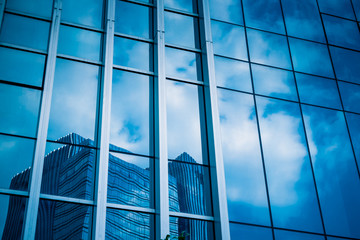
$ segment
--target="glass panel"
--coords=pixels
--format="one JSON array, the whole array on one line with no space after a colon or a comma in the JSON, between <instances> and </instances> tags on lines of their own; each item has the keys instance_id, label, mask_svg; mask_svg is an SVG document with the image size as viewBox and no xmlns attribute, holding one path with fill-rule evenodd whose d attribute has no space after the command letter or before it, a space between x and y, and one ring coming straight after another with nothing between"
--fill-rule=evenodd
<instances>
[{"instance_id":1,"label":"glass panel","mask_svg":"<svg viewBox=\"0 0 360 240\"><path fill-rule=\"evenodd\" d=\"M277 0L260 0L256 1L250 0L243 0L245 18L246 22L246 26L251 27L258 28L260 29L278 33L285 33L284 23L281 10L280 2Z\"/></svg>"},{"instance_id":2,"label":"glass panel","mask_svg":"<svg viewBox=\"0 0 360 240\"><path fill-rule=\"evenodd\" d=\"M300 74L296 73L296 77L299 93L299 95L301 102L311 104L338 109L342 109L339 94L337 87L336 81L319 77L309 76L311 75Z\"/></svg>"},{"instance_id":3,"label":"glass panel","mask_svg":"<svg viewBox=\"0 0 360 240\"><path fill-rule=\"evenodd\" d=\"M360 163L360 115L349 113L345 113L352 141L353 146L357 161L358 161L358 166Z\"/></svg>"},{"instance_id":4,"label":"glass panel","mask_svg":"<svg viewBox=\"0 0 360 240\"><path fill-rule=\"evenodd\" d=\"M2 214L0 216L0 236L2 236L2 239L21 239L22 235L25 209L27 204L27 198L15 196L0 195L0 206L2 210Z\"/></svg>"},{"instance_id":5,"label":"glass panel","mask_svg":"<svg viewBox=\"0 0 360 240\"><path fill-rule=\"evenodd\" d=\"M192 156L185 152L176 157L176 161L169 161L168 167L169 169L169 192L172 193L169 198L170 211L212 216L212 208L210 186L209 169L207 167L191 163L196 163Z\"/></svg>"},{"instance_id":6,"label":"glass panel","mask_svg":"<svg viewBox=\"0 0 360 240\"><path fill-rule=\"evenodd\" d=\"M31 137L35 137L37 132L38 116L40 103L41 91L15 86L4 84L0 84L0 132L12 134L16 134Z\"/></svg>"},{"instance_id":7,"label":"glass panel","mask_svg":"<svg viewBox=\"0 0 360 240\"><path fill-rule=\"evenodd\" d=\"M323 15L323 19L327 37L330 44L336 45L344 47L351 48L356 50L360 50L360 34L358 26L356 22L346 20L331 16Z\"/></svg>"},{"instance_id":8,"label":"glass panel","mask_svg":"<svg viewBox=\"0 0 360 240\"><path fill-rule=\"evenodd\" d=\"M303 233L286 231L280 230L275 230L275 239L278 240L325 240L324 236Z\"/></svg>"},{"instance_id":9,"label":"glass panel","mask_svg":"<svg viewBox=\"0 0 360 240\"><path fill-rule=\"evenodd\" d=\"M69 0L62 0L62 7L61 20L78 24L85 25L98 28L102 28L103 8L103 0L75 0L77 1Z\"/></svg>"},{"instance_id":10,"label":"glass panel","mask_svg":"<svg viewBox=\"0 0 360 240\"><path fill-rule=\"evenodd\" d=\"M266 225L270 225L269 212L260 149L254 104L253 99L251 95L234 92L226 90L218 90L221 131L221 135L223 154L225 169L226 187L229 216L230 221L238 221Z\"/></svg>"},{"instance_id":11,"label":"glass panel","mask_svg":"<svg viewBox=\"0 0 360 240\"><path fill-rule=\"evenodd\" d=\"M360 238L360 230L358 226L358 217L360 214L360 185L359 176L355 166L355 162L343 113L336 111L326 109L307 106L303 106L303 111L312 160L313 160L314 169L323 217L327 234L356 238Z\"/></svg>"},{"instance_id":12,"label":"glass panel","mask_svg":"<svg viewBox=\"0 0 360 240\"><path fill-rule=\"evenodd\" d=\"M40 200L37 221L36 232L35 239L91 239L92 215L93 210L91 206L60 202L45 200Z\"/></svg>"},{"instance_id":13,"label":"glass panel","mask_svg":"<svg viewBox=\"0 0 360 240\"><path fill-rule=\"evenodd\" d=\"M185 79L200 81L202 81L201 65L201 61L200 54L195 53L187 51L184 51L172 48L166 48L166 65L165 63L166 71L166 75L168 76Z\"/></svg>"},{"instance_id":14,"label":"glass panel","mask_svg":"<svg viewBox=\"0 0 360 240\"><path fill-rule=\"evenodd\" d=\"M151 9L147 7L135 4L117 0L116 2L115 17L115 32L117 32L136 36L146 38L152 38L152 33L150 30L151 28L150 23L152 19Z\"/></svg>"},{"instance_id":15,"label":"glass panel","mask_svg":"<svg viewBox=\"0 0 360 240\"><path fill-rule=\"evenodd\" d=\"M154 190L152 186L154 180L152 172L153 170L152 161L148 158L140 157L131 155L111 153L109 156L108 185L108 194L107 196L108 202L150 208L153 204L153 198Z\"/></svg>"},{"instance_id":16,"label":"glass panel","mask_svg":"<svg viewBox=\"0 0 360 240\"><path fill-rule=\"evenodd\" d=\"M36 54L7 48L0 47L0 79L3 80L32 85L41 87L43 79L44 71L45 59L45 55Z\"/></svg>"},{"instance_id":17,"label":"glass panel","mask_svg":"<svg viewBox=\"0 0 360 240\"><path fill-rule=\"evenodd\" d=\"M114 70L113 75L112 93L111 116L110 143L114 144L118 147L126 149L125 151L130 151L136 153L147 155L152 155L150 132L153 130L152 121L150 117L150 111L152 111L153 103L152 92L152 79L148 76L116 70Z\"/></svg>"},{"instance_id":18,"label":"glass panel","mask_svg":"<svg viewBox=\"0 0 360 240\"><path fill-rule=\"evenodd\" d=\"M108 208L106 212L106 220L105 235L105 239L139 239L144 240L149 239L153 239L154 229L154 217L149 214L137 212L133 212L122 210Z\"/></svg>"},{"instance_id":19,"label":"glass panel","mask_svg":"<svg viewBox=\"0 0 360 240\"><path fill-rule=\"evenodd\" d=\"M339 86L340 92L342 99L344 107L344 110L349 111L360 113L360 104L359 106L360 98L360 86L358 85L341 82L339 80Z\"/></svg>"},{"instance_id":20,"label":"glass panel","mask_svg":"<svg viewBox=\"0 0 360 240\"><path fill-rule=\"evenodd\" d=\"M320 9L320 11L326 13L338 16L347 18L354 19L354 13L351 4L350 0L318 0Z\"/></svg>"},{"instance_id":21,"label":"glass panel","mask_svg":"<svg viewBox=\"0 0 360 240\"><path fill-rule=\"evenodd\" d=\"M11 14L4 14L4 16L0 33L0 42L4 42L41 50L47 50L48 41L50 24L47 22L34 19Z\"/></svg>"},{"instance_id":22,"label":"glass panel","mask_svg":"<svg viewBox=\"0 0 360 240\"><path fill-rule=\"evenodd\" d=\"M0 135L0 188L13 189L18 190L22 190L27 191L29 184L29 179L32 163L34 151L35 144L35 140Z\"/></svg>"},{"instance_id":23,"label":"glass panel","mask_svg":"<svg viewBox=\"0 0 360 240\"><path fill-rule=\"evenodd\" d=\"M356 15L358 21L360 21L360 2L359 0L356 0L352 1L353 5Z\"/></svg>"},{"instance_id":24,"label":"glass panel","mask_svg":"<svg viewBox=\"0 0 360 240\"><path fill-rule=\"evenodd\" d=\"M271 229L269 228L258 227L245 225L240 224L230 223L230 231L231 239L234 240L238 239L245 240L273 240L272 233Z\"/></svg>"},{"instance_id":25,"label":"glass panel","mask_svg":"<svg viewBox=\"0 0 360 240\"><path fill-rule=\"evenodd\" d=\"M101 46L101 41L102 35L99 33L82 29L71 27L61 25L60 28L58 49L58 53L96 61L100 60L101 49L100 44Z\"/></svg>"},{"instance_id":26,"label":"glass panel","mask_svg":"<svg viewBox=\"0 0 360 240\"><path fill-rule=\"evenodd\" d=\"M215 74L218 87L219 86L243 91L252 92L251 78L250 76L249 63L234 60L215 56L214 61L215 59Z\"/></svg>"},{"instance_id":27,"label":"glass panel","mask_svg":"<svg viewBox=\"0 0 360 240\"><path fill-rule=\"evenodd\" d=\"M194 48L199 48L199 40L198 36L199 31L198 26L198 22L195 18L179 14L169 12L165 12L165 39L167 43L179 45Z\"/></svg>"},{"instance_id":28,"label":"glass panel","mask_svg":"<svg viewBox=\"0 0 360 240\"><path fill-rule=\"evenodd\" d=\"M148 43L127 39L125 38L115 37L114 42L114 64L128 67L135 68L148 71L152 71L153 67L152 66L152 46Z\"/></svg>"},{"instance_id":29,"label":"glass panel","mask_svg":"<svg viewBox=\"0 0 360 240\"><path fill-rule=\"evenodd\" d=\"M86 64L57 58L54 83L50 115L48 135L48 139L55 140L71 133L75 133L85 138L94 139L95 127L95 120L97 100L97 92L99 73L99 67L94 65Z\"/></svg>"},{"instance_id":30,"label":"glass panel","mask_svg":"<svg viewBox=\"0 0 360 240\"><path fill-rule=\"evenodd\" d=\"M334 77L331 62L329 57L329 53L326 45L290 38L289 39L290 47L295 71L298 71L322 76L327 77Z\"/></svg>"},{"instance_id":31,"label":"glass panel","mask_svg":"<svg viewBox=\"0 0 360 240\"><path fill-rule=\"evenodd\" d=\"M171 0L164 0L164 3L165 7L174 8L180 10L189 12L193 12L196 13L197 11L197 1L191 0L175 0L177 1Z\"/></svg>"},{"instance_id":32,"label":"glass panel","mask_svg":"<svg viewBox=\"0 0 360 240\"><path fill-rule=\"evenodd\" d=\"M325 38L321 20L318 10L317 4L316 0L304 0L300 1L286 0L281 0L282 5L287 29L287 33L291 36L312 40L321 42L325 43Z\"/></svg>"},{"instance_id":33,"label":"glass panel","mask_svg":"<svg viewBox=\"0 0 360 240\"><path fill-rule=\"evenodd\" d=\"M214 227L212 222L204 221L200 220L190 219L175 217L170 217L170 235L171 239L199 239L214 240Z\"/></svg>"},{"instance_id":34,"label":"glass panel","mask_svg":"<svg viewBox=\"0 0 360 240\"><path fill-rule=\"evenodd\" d=\"M291 64L289 52L286 37L274 34L253 30L247 28L247 32L249 47L251 61L263 64L284 68L291 69Z\"/></svg>"},{"instance_id":35,"label":"glass panel","mask_svg":"<svg viewBox=\"0 0 360 240\"><path fill-rule=\"evenodd\" d=\"M360 70L359 66L360 58L360 53L358 52L348 50L335 47L330 47L330 50L337 78L343 80L344 80L356 83L360 83Z\"/></svg>"},{"instance_id":36,"label":"glass panel","mask_svg":"<svg viewBox=\"0 0 360 240\"><path fill-rule=\"evenodd\" d=\"M253 77L255 92L259 94L291 100L297 101L298 99L295 84L294 77L292 72L273 68L260 66L258 65L252 64L252 69Z\"/></svg>"},{"instance_id":37,"label":"glass panel","mask_svg":"<svg viewBox=\"0 0 360 240\"><path fill-rule=\"evenodd\" d=\"M314 181L303 128L302 118L298 104L290 102L258 97L256 99L261 134L263 153L265 162L270 200L274 226L283 228L322 233L323 229L314 185Z\"/></svg>"},{"instance_id":38,"label":"glass panel","mask_svg":"<svg viewBox=\"0 0 360 240\"><path fill-rule=\"evenodd\" d=\"M214 53L226 56L240 59L244 60L248 60L246 44L245 37L244 28L230 24L223 23L215 21L211 22L212 29L212 33L214 49Z\"/></svg>"},{"instance_id":39,"label":"glass panel","mask_svg":"<svg viewBox=\"0 0 360 240\"><path fill-rule=\"evenodd\" d=\"M53 1L51 0L10 0L6 1L6 8L9 9L40 16L48 18L50 18L52 14Z\"/></svg>"},{"instance_id":40,"label":"glass panel","mask_svg":"<svg viewBox=\"0 0 360 240\"><path fill-rule=\"evenodd\" d=\"M203 155L207 152L206 142L201 139L207 140L203 136L205 128L204 116L203 93L203 88L195 85L188 84L172 81L166 81L166 87L167 115L167 123L168 135L167 139L168 143L168 157L171 159L175 159L184 153L190 155L194 163L206 163L207 157Z\"/></svg>"},{"instance_id":41,"label":"glass panel","mask_svg":"<svg viewBox=\"0 0 360 240\"><path fill-rule=\"evenodd\" d=\"M210 0L210 12L211 18L212 18L228 22L240 24L243 24L242 10L241 1L235 0L230 0L226 1L220 0Z\"/></svg>"}]
</instances>

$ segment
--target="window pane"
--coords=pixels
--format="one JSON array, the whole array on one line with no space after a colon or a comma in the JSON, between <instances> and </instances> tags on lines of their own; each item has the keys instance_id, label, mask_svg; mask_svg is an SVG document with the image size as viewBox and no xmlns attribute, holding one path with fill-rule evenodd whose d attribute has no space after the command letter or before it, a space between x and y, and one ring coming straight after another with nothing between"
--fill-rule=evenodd
<instances>
[{"instance_id":1,"label":"window pane","mask_svg":"<svg viewBox=\"0 0 360 240\"><path fill-rule=\"evenodd\" d=\"M247 240L273 240L272 233L271 229L269 228L258 227L245 225L240 224L230 223L230 231L231 239L236 240L236 239Z\"/></svg>"},{"instance_id":2,"label":"window pane","mask_svg":"<svg viewBox=\"0 0 360 240\"><path fill-rule=\"evenodd\" d=\"M0 33L0 42L4 42L8 43L41 50L47 50L50 24L47 22L11 14L5 14L4 16Z\"/></svg>"},{"instance_id":3,"label":"window pane","mask_svg":"<svg viewBox=\"0 0 360 240\"><path fill-rule=\"evenodd\" d=\"M61 25L60 28L58 50L58 54L64 54L81 58L97 61L102 60L100 59L101 49L101 34L96 32Z\"/></svg>"},{"instance_id":4,"label":"window pane","mask_svg":"<svg viewBox=\"0 0 360 240\"><path fill-rule=\"evenodd\" d=\"M330 47L331 54L337 78L343 80L352 82L356 83L360 83L360 70L359 66L360 60L360 53L358 52L348 50L335 47Z\"/></svg>"},{"instance_id":5,"label":"window pane","mask_svg":"<svg viewBox=\"0 0 360 240\"><path fill-rule=\"evenodd\" d=\"M344 107L344 110L349 111L360 113L360 104L359 106L360 98L360 86L358 85L341 82L339 80L339 86L340 92L342 99Z\"/></svg>"},{"instance_id":6,"label":"window pane","mask_svg":"<svg viewBox=\"0 0 360 240\"><path fill-rule=\"evenodd\" d=\"M0 79L3 80L32 85L41 87L42 86L44 71L45 59L45 55L36 54L28 52L16 50L13 49L0 47Z\"/></svg>"},{"instance_id":7,"label":"window pane","mask_svg":"<svg viewBox=\"0 0 360 240\"><path fill-rule=\"evenodd\" d=\"M248 29L247 29L249 48L251 61L254 62L274 66L284 68L291 69L291 64L289 52L286 37L274 34Z\"/></svg>"},{"instance_id":8,"label":"window pane","mask_svg":"<svg viewBox=\"0 0 360 240\"><path fill-rule=\"evenodd\" d=\"M212 18L228 22L240 24L243 24L242 10L241 1L235 0L224 1L222 0L210 0L210 12L211 18Z\"/></svg>"},{"instance_id":9,"label":"window pane","mask_svg":"<svg viewBox=\"0 0 360 240\"><path fill-rule=\"evenodd\" d=\"M319 3L320 11L326 13L338 16L347 18L354 19L354 13L351 4L350 0L330 0L332 1L326 0L320 0L318 1Z\"/></svg>"},{"instance_id":10,"label":"window pane","mask_svg":"<svg viewBox=\"0 0 360 240\"><path fill-rule=\"evenodd\" d=\"M37 131L38 117L40 102L41 92L37 90L4 84L0 84L0 132L4 133L15 134L31 137L35 137Z\"/></svg>"},{"instance_id":11,"label":"window pane","mask_svg":"<svg viewBox=\"0 0 360 240\"><path fill-rule=\"evenodd\" d=\"M360 115L350 113L346 113L346 117L352 142L354 149L354 150L358 164L359 166L360 162Z\"/></svg>"},{"instance_id":12,"label":"window pane","mask_svg":"<svg viewBox=\"0 0 360 240\"><path fill-rule=\"evenodd\" d=\"M182 236L186 238L183 239L199 239L214 240L214 227L212 222L205 221L192 219L183 218L175 217L170 217L170 235L175 237L179 237L180 240Z\"/></svg>"},{"instance_id":13,"label":"window pane","mask_svg":"<svg viewBox=\"0 0 360 240\"><path fill-rule=\"evenodd\" d=\"M32 14L43 17L50 18L52 14L53 1L51 0L10 0L6 1L6 7L7 9L14 10L26 13Z\"/></svg>"},{"instance_id":14,"label":"window pane","mask_svg":"<svg viewBox=\"0 0 360 240\"><path fill-rule=\"evenodd\" d=\"M295 240L325 240L324 236L314 235L315 234L310 234L288 231L279 230L275 230L275 239L278 240L290 240L288 239ZM329 239L328 237L327 239Z\"/></svg>"},{"instance_id":15,"label":"window pane","mask_svg":"<svg viewBox=\"0 0 360 240\"><path fill-rule=\"evenodd\" d=\"M175 0L177 1L169 0L164 0L164 3L165 7L174 8L180 10L189 12L193 12L196 13L197 11L197 1L195 0Z\"/></svg>"}]
</instances>

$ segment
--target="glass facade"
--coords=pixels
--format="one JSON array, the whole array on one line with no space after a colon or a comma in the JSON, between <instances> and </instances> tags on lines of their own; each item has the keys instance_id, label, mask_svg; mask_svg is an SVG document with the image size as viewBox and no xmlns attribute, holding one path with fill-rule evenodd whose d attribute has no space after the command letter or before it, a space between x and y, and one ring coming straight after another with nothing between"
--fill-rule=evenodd
<instances>
[{"instance_id":1,"label":"glass facade","mask_svg":"<svg viewBox=\"0 0 360 240\"><path fill-rule=\"evenodd\" d=\"M360 239L360 61L360 2L356 0L226 0L0 0L0 205L3 210L0 214L0 239L183 239L193 240L214 239L253 240L322 239Z\"/></svg>"}]
</instances>

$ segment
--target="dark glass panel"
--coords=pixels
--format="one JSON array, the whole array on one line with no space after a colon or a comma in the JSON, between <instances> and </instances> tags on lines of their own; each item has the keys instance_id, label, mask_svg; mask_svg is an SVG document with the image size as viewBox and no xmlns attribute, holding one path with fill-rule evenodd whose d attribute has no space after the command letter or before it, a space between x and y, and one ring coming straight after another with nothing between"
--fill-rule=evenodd
<instances>
[{"instance_id":1,"label":"dark glass panel","mask_svg":"<svg viewBox=\"0 0 360 240\"><path fill-rule=\"evenodd\" d=\"M352 1L353 5L356 15L358 21L360 21L360 2L359 0L356 0Z\"/></svg>"},{"instance_id":2,"label":"dark glass panel","mask_svg":"<svg viewBox=\"0 0 360 240\"><path fill-rule=\"evenodd\" d=\"M197 11L197 0L175 0L177 1L171 0L164 0L164 3L165 7L173 8L176 9L188 12L192 12L196 13Z\"/></svg>"},{"instance_id":3,"label":"dark glass panel","mask_svg":"<svg viewBox=\"0 0 360 240\"><path fill-rule=\"evenodd\" d=\"M0 42L3 42L41 50L47 50L48 44L49 32L50 24L47 22L33 19L16 15L10 14L5 14L3 20L0 33Z\"/></svg>"},{"instance_id":4,"label":"dark glass panel","mask_svg":"<svg viewBox=\"0 0 360 240\"><path fill-rule=\"evenodd\" d=\"M85 25L98 28L102 28L103 14L103 6L104 0L75 0L77 1L69 0L62 0L62 7L61 20L78 24Z\"/></svg>"},{"instance_id":5,"label":"dark glass panel","mask_svg":"<svg viewBox=\"0 0 360 240\"><path fill-rule=\"evenodd\" d=\"M352 82L356 83L360 83L360 69L359 65L360 61L360 53L358 52L348 50L335 47L330 47L330 50L337 78L343 80Z\"/></svg>"},{"instance_id":6,"label":"dark glass panel","mask_svg":"<svg viewBox=\"0 0 360 240\"><path fill-rule=\"evenodd\" d=\"M0 132L12 134L16 134L25 136L34 137L36 136L38 120L38 116L40 103L41 91L15 86L4 84L0 84Z\"/></svg>"},{"instance_id":7,"label":"dark glass panel","mask_svg":"<svg viewBox=\"0 0 360 240\"><path fill-rule=\"evenodd\" d=\"M38 212L36 230L35 239L91 239L92 226L92 222L93 208L90 206L63 202L59 202L47 200L40 200Z\"/></svg>"},{"instance_id":8,"label":"dark glass panel","mask_svg":"<svg viewBox=\"0 0 360 240\"><path fill-rule=\"evenodd\" d=\"M197 19L196 18L170 12L165 12L165 37L166 43L184 46L194 48L199 48L199 39L197 35L199 32Z\"/></svg>"},{"instance_id":9,"label":"dark glass panel","mask_svg":"<svg viewBox=\"0 0 360 240\"><path fill-rule=\"evenodd\" d=\"M12 10L20 11L21 12L48 18L50 18L52 14L53 1L51 0L7 0L6 3L6 8Z\"/></svg>"},{"instance_id":10,"label":"dark glass panel","mask_svg":"<svg viewBox=\"0 0 360 240\"><path fill-rule=\"evenodd\" d=\"M360 214L360 185L359 176L356 169L354 157L350 143L349 135L346 126L343 112L308 106L302 106L309 144L315 175L326 232L326 234L356 238L360 238L360 233L358 217Z\"/></svg>"},{"instance_id":11,"label":"dark glass panel","mask_svg":"<svg viewBox=\"0 0 360 240\"><path fill-rule=\"evenodd\" d=\"M238 240L236 239L247 240L273 240L272 233L271 229L269 228L258 227L246 225L231 223L230 224L230 235L232 240Z\"/></svg>"},{"instance_id":12,"label":"dark glass panel","mask_svg":"<svg viewBox=\"0 0 360 240\"><path fill-rule=\"evenodd\" d=\"M342 82L339 81L339 86L340 92L344 107L344 110L349 111L360 113L360 104L359 106L360 98L360 85L358 85Z\"/></svg>"},{"instance_id":13,"label":"dark glass panel","mask_svg":"<svg viewBox=\"0 0 360 240\"><path fill-rule=\"evenodd\" d=\"M243 24L242 10L241 1L235 0L230 0L226 1L220 0L210 0L210 12L211 18L212 18L228 22L239 24Z\"/></svg>"},{"instance_id":14,"label":"dark glass panel","mask_svg":"<svg viewBox=\"0 0 360 240\"><path fill-rule=\"evenodd\" d=\"M324 236L311 234L295 232L280 230L275 230L275 239L278 240L325 240Z\"/></svg>"},{"instance_id":15,"label":"dark glass panel","mask_svg":"<svg viewBox=\"0 0 360 240\"><path fill-rule=\"evenodd\" d=\"M50 115L48 134L48 139L55 140L74 132L82 137L94 140L96 112L97 98L97 93L99 74L99 67L94 65L87 64L57 58L54 82Z\"/></svg>"},{"instance_id":16,"label":"dark glass panel","mask_svg":"<svg viewBox=\"0 0 360 240\"><path fill-rule=\"evenodd\" d=\"M274 34L259 31L255 30L247 29L247 33L249 46L250 56L251 61L254 62L274 66L289 69L291 69L291 63L290 59L289 50L286 37Z\"/></svg>"},{"instance_id":17,"label":"dark glass panel","mask_svg":"<svg viewBox=\"0 0 360 240\"><path fill-rule=\"evenodd\" d=\"M274 226L282 228L293 229L305 231L323 233L322 225L310 162L299 105L295 103L259 97L256 98L258 112L263 152L265 163L270 200Z\"/></svg>"},{"instance_id":18,"label":"dark glass panel","mask_svg":"<svg viewBox=\"0 0 360 240\"><path fill-rule=\"evenodd\" d=\"M298 100L294 78L293 73L288 71L252 64L252 69L254 85L255 93L280 98L297 101Z\"/></svg>"},{"instance_id":19,"label":"dark glass panel","mask_svg":"<svg viewBox=\"0 0 360 240\"><path fill-rule=\"evenodd\" d=\"M226 187L229 216L230 221L238 221L266 225L270 225L270 221L264 176L263 171L256 119L256 115L253 98L251 95L225 90L218 90L219 102L219 108L221 128L221 135L225 172Z\"/></svg>"},{"instance_id":20,"label":"dark glass panel","mask_svg":"<svg viewBox=\"0 0 360 240\"><path fill-rule=\"evenodd\" d=\"M214 234L214 226L212 222L200 220L191 219L175 217L170 217L170 236L175 238L173 239L181 239L181 237L185 237L186 240L199 239L213 240L215 239Z\"/></svg>"},{"instance_id":21,"label":"dark glass panel","mask_svg":"<svg viewBox=\"0 0 360 240\"><path fill-rule=\"evenodd\" d=\"M351 4L350 0L318 0L320 11L326 13L338 16L347 18L354 19L354 13ZM352 2L356 2L356 0L355 1Z\"/></svg>"},{"instance_id":22,"label":"dark glass panel","mask_svg":"<svg viewBox=\"0 0 360 240\"><path fill-rule=\"evenodd\" d=\"M346 113L346 117L349 129L352 142L358 165L360 165L360 115L350 113Z\"/></svg>"},{"instance_id":23,"label":"dark glass panel","mask_svg":"<svg viewBox=\"0 0 360 240\"><path fill-rule=\"evenodd\" d=\"M45 59L45 55L43 55L27 52L6 48L0 47L0 79L3 80L9 81L31 85L41 87L43 79L44 71Z\"/></svg>"}]
</instances>

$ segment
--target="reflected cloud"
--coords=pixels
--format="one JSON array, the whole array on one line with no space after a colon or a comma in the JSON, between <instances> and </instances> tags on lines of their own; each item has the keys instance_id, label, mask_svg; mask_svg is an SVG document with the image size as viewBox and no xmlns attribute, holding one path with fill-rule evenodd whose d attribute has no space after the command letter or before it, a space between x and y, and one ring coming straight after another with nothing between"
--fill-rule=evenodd
<instances>
[{"instance_id":1,"label":"reflected cloud","mask_svg":"<svg viewBox=\"0 0 360 240\"><path fill-rule=\"evenodd\" d=\"M243 24L242 11L241 2L237 0L210 0L210 12L211 18L212 18L233 23L242 24Z\"/></svg>"}]
</instances>

